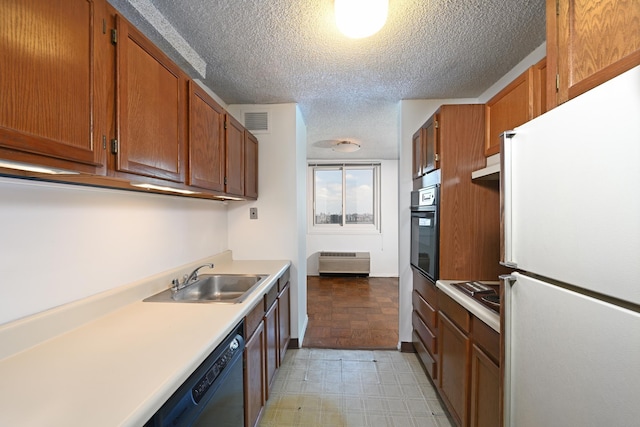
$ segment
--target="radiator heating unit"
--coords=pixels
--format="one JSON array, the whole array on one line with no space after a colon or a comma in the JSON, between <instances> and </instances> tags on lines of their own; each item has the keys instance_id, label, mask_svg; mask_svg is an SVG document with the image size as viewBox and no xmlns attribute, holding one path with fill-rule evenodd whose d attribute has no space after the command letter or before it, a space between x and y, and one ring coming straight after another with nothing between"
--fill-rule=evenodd
<instances>
[{"instance_id":1,"label":"radiator heating unit","mask_svg":"<svg viewBox=\"0 0 640 427\"><path fill-rule=\"evenodd\" d=\"M363 275L368 276L370 272L370 256L369 252L320 252L319 261L319 275Z\"/></svg>"}]
</instances>

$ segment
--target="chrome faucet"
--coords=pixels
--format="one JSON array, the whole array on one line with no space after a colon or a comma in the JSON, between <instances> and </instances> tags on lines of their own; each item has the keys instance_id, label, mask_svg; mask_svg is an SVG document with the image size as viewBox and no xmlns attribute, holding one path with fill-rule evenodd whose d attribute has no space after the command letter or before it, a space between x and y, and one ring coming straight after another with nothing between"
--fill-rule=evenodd
<instances>
[{"instance_id":1,"label":"chrome faucet","mask_svg":"<svg viewBox=\"0 0 640 427\"><path fill-rule=\"evenodd\" d=\"M198 272L201 268L208 267L212 269L214 268L214 263L209 263L205 264L199 266L195 269L189 274L185 274L183 277L183 281L181 284L178 278L172 280L172 285L171 289L173 293L174 293L184 288L194 282L198 280Z\"/></svg>"}]
</instances>

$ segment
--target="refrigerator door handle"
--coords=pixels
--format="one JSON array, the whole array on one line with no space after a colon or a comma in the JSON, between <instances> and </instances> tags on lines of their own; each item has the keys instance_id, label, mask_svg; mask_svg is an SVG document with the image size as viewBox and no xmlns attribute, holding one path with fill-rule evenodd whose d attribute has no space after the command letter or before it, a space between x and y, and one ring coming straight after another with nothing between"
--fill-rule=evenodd
<instances>
[{"instance_id":1,"label":"refrigerator door handle","mask_svg":"<svg viewBox=\"0 0 640 427\"><path fill-rule=\"evenodd\" d=\"M512 139L517 133L512 130L503 132L500 136L501 140L500 171L500 264L510 268L517 268L517 264L513 258L512 247L512 241L513 237L512 228L512 184L511 180L512 176Z\"/></svg>"},{"instance_id":2,"label":"refrigerator door handle","mask_svg":"<svg viewBox=\"0 0 640 427\"><path fill-rule=\"evenodd\" d=\"M512 274L504 274L499 276L500 281L504 282L505 285L510 284L511 284L516 281L516 277Z\"/></svg>"}]
</instances>

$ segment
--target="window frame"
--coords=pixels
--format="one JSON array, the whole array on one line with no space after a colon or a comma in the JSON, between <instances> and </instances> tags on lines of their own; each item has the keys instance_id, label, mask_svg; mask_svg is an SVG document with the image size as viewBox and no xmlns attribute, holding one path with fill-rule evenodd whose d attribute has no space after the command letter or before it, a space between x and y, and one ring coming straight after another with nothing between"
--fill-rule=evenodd
<instances>
[{"instance_id":1,"label":"window frame","mask_svg":"<svg viewBox=\"0 0 640 427\"><path fill-rule=\"evenodd\" d=\"M381 234L381 162L346 162L336 163L335 161L326 163L320 162L308 162L308 194L312 195L308 199L308 229L309 233L328 234ZM373 214L374 218L373 223L361 224L350 224L346 223L346 172L350 169L371 169L373 172ZM316 170L330 170L333 169L342 170L342 224L316 224L315 220L316 216L316 191L315 174Z\"/></svg>"}]
</instances>

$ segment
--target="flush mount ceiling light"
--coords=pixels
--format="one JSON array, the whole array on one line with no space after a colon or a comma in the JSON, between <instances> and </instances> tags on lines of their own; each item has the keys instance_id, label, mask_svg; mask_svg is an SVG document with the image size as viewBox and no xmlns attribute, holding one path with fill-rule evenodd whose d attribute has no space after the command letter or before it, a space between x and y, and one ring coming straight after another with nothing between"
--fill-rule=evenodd
<instances>
[{"instance_id":1,"label":"flush mount ceiling light","mask_svg":"<svg viewBox=\"0 0 640 427\"><path fill-rule=\"evenodd\" d=\"M335 0L334 6L337 26L342 33L351 38L362 38L370 36L374 34L380 30L386 22L388 10L388 0Z\"/></svg>"},{"instance_id":2,"label":"flush mount ceiling light","mask_svg":"<svg viewBox=\"0 0 640 427\"><path fill-rule=\"evenodd\" d=\"M346 140L342 140L344 141L340 141L332 147L333 152L334 151L341 152L354 152L360 149L361 148L360 144L358 144L354 142Z\"/></svg>"}]
</instances>

